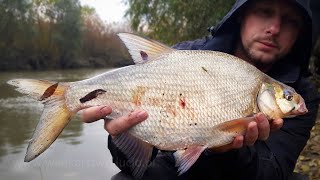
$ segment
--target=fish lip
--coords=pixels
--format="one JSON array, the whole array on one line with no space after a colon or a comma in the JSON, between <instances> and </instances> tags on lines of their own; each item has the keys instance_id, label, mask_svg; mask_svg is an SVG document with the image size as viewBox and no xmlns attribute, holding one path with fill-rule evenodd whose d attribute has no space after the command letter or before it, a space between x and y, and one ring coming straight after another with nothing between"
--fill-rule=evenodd
<instances>
[{"instance_id":1,"label":"fish lip","mask_svg":"<svg viewBox=\"0 0 320 180\"><path fill-rule=\"evenodd\" d=\"M304 102L305 101L301 102L298 104L298 108L293 111L293 113L297 115L301 115L305 114L309 112Z\"/></svg>"}]
</instances>

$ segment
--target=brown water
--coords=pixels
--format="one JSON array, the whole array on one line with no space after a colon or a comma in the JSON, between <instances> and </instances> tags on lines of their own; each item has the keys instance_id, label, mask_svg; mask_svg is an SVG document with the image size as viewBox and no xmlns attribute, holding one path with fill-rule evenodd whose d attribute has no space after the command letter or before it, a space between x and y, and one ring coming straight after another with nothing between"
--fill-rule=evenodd
<instances>
[{"instance_id":1,"label":"brown water","mask_svg":"<svg viewBox=\"0 0 320 180\"><path fill-rule=\"evenodd\" d=\"M93 69L85 69L81 70L48 71L36 72L0 72L0 180L46 180L69 179L67 180L101 179L106 180L119 171L117 167L112 163L112 159L109 151L107 148L107 133L103 128L103 121L90 124L83 124L79 118L75 116L63 132L47 151L31 162L27 163L23 162L27 146L28 141L31 137L33 132L40 117L43 105L14 91L13 88L6 84L6 81L13 78L28 78L45 79L57 81L74 81L84 79L101 73L107 71L107 69L91 70Z\"/></svg>"}]
</instances>

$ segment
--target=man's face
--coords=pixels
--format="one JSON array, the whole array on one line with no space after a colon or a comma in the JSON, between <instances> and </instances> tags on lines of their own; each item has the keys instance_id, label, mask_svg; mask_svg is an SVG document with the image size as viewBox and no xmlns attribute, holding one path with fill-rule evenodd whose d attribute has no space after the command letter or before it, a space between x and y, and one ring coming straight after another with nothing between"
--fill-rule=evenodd
<instances>
[{"instance_id":1,"label":"man's face","mask_svg":"<svg viewBox=\"0 0 320 180\"><path fill-rule=\"evenodd\" d=\"M300 11L287 0L255 0L244 10L241 22L241 40L242 44L240 44L242 50L248 61L254 64L265 65L269 65L271 64L288 53L294 44L300 31L302 24L302 18L299 13Z\"/></svg>"}]
</instances>

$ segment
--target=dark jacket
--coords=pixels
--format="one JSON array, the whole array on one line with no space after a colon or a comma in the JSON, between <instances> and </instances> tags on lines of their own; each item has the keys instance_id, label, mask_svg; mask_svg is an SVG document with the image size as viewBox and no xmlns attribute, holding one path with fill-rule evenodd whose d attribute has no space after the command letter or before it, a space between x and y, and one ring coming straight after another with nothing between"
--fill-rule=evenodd
<instances>
[{"instance_id":1,"label":"dark jacket","mask_svg":"<svg viewBox=\"0 0 320 180\"><path fill-rule=\"evenodd\" d=\"M285 120L284 125L280 130L272 133L267 141L258 141L252 146L246 146L240 149L218 154L214 153L204 152L197 161L186 173L181 176L177 176L174 158L171 152L160 152L151 164L145 174L144 179L213 179L217 180L238 179L243 179L247 180L252 179L267 180L288 179L292 174L297 158L304 147L310 135L310 131L314 124L316 118L319 100L315 87L307 80L308 73L307 69L310 57L312 36L311 13L308 7L308 1L304 0L296 1L298 5L305 16L305 34L299 38L297 42L294 46L292 52L275 64L271 70L267 73L274 78L295 88L297 92L301 94L305 100L309 113L305 115ZM239 10L248 2L245 0L238 0L230 11L216 27L211 29L212 36L193 41L179 43L173 47L179 49L190 49L213 50L220 51L232 54L239 36L239 25L236 20ZM113 161L122 171L130 173L130 170L123 155L114 145L109 136L109 148L113 157Z\"/></svg>"},{"instance_id":2,"label":"dark jacket","mask_svg":"<svg viewBox=\"0 0 320 180\"><path fill-rule=\"evenodd\" d=\"M319 37L320 33L320 1L318 0L310 0L310 6L312 11L313 27L313 44L314 46L316 42Z\"/></svg>"}]
</instances>

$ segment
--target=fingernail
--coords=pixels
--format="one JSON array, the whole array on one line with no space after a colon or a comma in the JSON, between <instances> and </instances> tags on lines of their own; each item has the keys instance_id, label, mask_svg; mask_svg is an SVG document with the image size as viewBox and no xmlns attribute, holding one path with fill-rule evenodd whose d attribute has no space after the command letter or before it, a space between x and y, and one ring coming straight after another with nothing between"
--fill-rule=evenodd
<instances>
[{"instance_id":1,"label":"fingernail","mask_svg":"<svg viewBox=\"0 0 320 180\"><path fill-rule=\"evenodd\" d=\"M146 119L148 115L145 111L140 111L139 113L138 111L137 117L140 119Z\"/></svg>"},{"instance_id":2,"label":"fingernail","mask_svg":"<svg viewBox=\"0 0 320 180\"><path fill-rule=\"evenodd\" d=\"M257 127L257 122L253 121L248 124L248 128L252 129L253 128Z\"/></svg>"}]
</instances>

